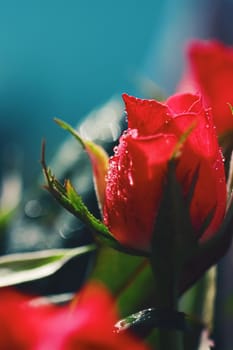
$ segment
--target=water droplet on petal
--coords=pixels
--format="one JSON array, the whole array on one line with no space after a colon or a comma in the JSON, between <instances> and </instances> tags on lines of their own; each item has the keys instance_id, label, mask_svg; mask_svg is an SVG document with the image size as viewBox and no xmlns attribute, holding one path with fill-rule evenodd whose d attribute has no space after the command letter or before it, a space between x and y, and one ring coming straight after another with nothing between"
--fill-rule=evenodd
<instances>
[{"instance_id":1,"label":"water droplet on petal","mask_svg":"<svg viewBox=\"0 0 233 350\"><path fill-rule=\"evenodd\" d=\"M115 146L113 149L115 155L118 155L118 146Z\"/></svg>"},{"instance_id":2,"label":"water droplet on petal","mask_svg":"<svg viewBox=\"0 0 233 350\"><path fill-rule=\"evenodd\" d=\"M129 171L128 174L128 178L130 186L133 186L134 184L134 182L131 171Z\"/></svg>"}]
</instances>

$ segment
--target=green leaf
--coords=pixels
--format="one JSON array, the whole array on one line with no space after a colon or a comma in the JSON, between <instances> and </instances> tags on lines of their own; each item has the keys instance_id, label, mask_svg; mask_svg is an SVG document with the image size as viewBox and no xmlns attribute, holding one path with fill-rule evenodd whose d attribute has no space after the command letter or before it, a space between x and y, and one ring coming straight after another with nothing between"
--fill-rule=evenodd
<instances>
[{"instance_id":1,"label":"green leaf","mask_svg":"<svg viewBox=\"0 0 233 350\"><path fill-rule=\"evenodd\" d=\"M187 329L187 326L185 320L185 316L183 312L179 312L174 310L159 309L151 308L147 308L149 309L142 310L136 313L132 314L125 318L119 321L115 326L118 333L123 331L128 330L132 331L139 336L144 337L148 335L154 328L159 328L173 330L179 330L183 331Z\"/></svg>"},{"instance_id":2,"label":"green leaf","mask_svg":"<svg viewBox=\"0 0 233 350\"><path fill-rule=\"evenodd\" d=\"M104 203L106 183L106 176L108 168L108 161L109 157L105 151L102 147L89 140L85 140L80 136L76 130L72 128L69 124L59 119L55 118L55 122L61 127L71 133L86 151L90 159L92 165L93 171L93 176L95 188L96 193L100 210L102 213L102 208Z\"/></svg>"},{"instance_id":3,"label":"green leaf","mask_svg":"<svg viewBox=\"0 0 233 350\"><path fill-rule=\"evenodd\" d=\"M2 232L4 232L5 227L9 224L15 211L13 208L12 210L6 211L1 210L0 213L0 236Z\"/></svg>"},{"instance_id":4,"label":"green leaf","mask_svg":"<svg viewBox=\"0 0 233 350\"><path fill-rule=\"evenodd\" d=\"M71 249L54 249L35 252L25 253L19 253L7 255L0 257L0 287L8 286L35 280L52 275L54 273L58 270L67 262L74 257L82 255L90 252L96 249L96 246L93 244L88 245Z\"/></svg>"},{"instance_id":5,"label":"green leaf","mask_svg":"<svg viewBox=\"0 0 233 350\"><path fill-rule=\"evenodd\" d=\"M172 334L172 340L168 340L171 336L170 331L174 332L178 330L179 337L183 338L184 345L180 348L187 350L197 350L200 340L201 334L204 329L204 324L194 317L192 318L184 313L173 310L160 309L152 308L148 308L132 314L121 320L115 325L115 333L129 332L133 333L138 337L143 338L147 338L147 343L151 345L153 349L154 346L159 344L161 349L174 349L174 334ZM163 340L163 344L160 343L159 334L161 330L164 332L164 336L168 339Z\"/></svg>"},{"instance_id":6,"label":"green leaf","mask_svg":"<svg viewBox=\"0 0 233 350\"><path fill-rule=\"evenodd\" d=\"M130 255L103 245L102 249L98 249L97 253L95 266L90 276L90 280L97 280L106 285L116 300L121 317L124 317L135 312L139 309L148 307L151 303L151 298L153 301L154 295L154 288L153 277L148 259L143 257Z\"/></svg>"}]
</instances>

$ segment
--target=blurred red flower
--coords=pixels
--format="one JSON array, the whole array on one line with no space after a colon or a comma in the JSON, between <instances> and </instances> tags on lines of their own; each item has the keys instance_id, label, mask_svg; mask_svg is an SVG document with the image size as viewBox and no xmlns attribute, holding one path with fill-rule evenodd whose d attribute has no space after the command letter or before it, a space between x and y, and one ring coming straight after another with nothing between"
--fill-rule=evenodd
<instances>
[{"instance_id":1,"label":"blurred red flower","mask_svg":"<svg viewBox=\"0 0 233 350\"><path fill-rule=\"evenodd\" d=\"M88 284L73 303L65 306L55 306L50 304L34 306L32 302L32 299L26 296L20 294L12 290L6 289L0 291L0 348L6 350L49 350L53 349L60 350L96 350L118 350L127 349L144 350L148 349L146 345L142 344L138 339L126 333L121 333L117 334L113 332L114 325L117 321L117 314L113 305L113 301L104 287L98 284Z\"/></svg>"},{"instance_id":2,"label":"blurred red flower","mask_svg":"<svg viewBox=\"0 0 233 350\"><path fill-rule=\"evenodd\" d=\"M208 239L218 229L224 217L226 205L226 186L222 156L218 143L210 111L203 107L202 98L198 95L185 94L172 96L164 104L153 100L144 100L126 95L123 96L125 102L128 121L128 129L124 132L119 141L119 145L115 150L114 156L110 158L109 168L107 177L106 192L104 207L104 221L114 236L124 245L149 252L153 229L162 194L164 182L167 170L167 165L179 140L191 125L195 125L183 146L181 155L177 161L177 177L183 188L184 196L188 193L195 172L199 167L199 174L192 200L190 209L191 219L197 235L202 240ZM213 218L204 232L199 232L208 215L214 209Z\"/></svg>"},{"instance_id":3,"label":"blurred red flower","mask_svg":"<svg viewBox=\"0 0 233 350\"><path fill-rule=\"evenodd\" d=\"M225 46L225 45L217 41L200 41L196 40L189 44L187 53L188 55L188 66L180 83L177 90L180 92L195 92L200 91L204 98L206 104L212 108L212 112L218 135L220 135L233 129L233 116L228 103L233 104L233 91L232 87L233 75L233 48Z\"/></svg>"}]
</instances>

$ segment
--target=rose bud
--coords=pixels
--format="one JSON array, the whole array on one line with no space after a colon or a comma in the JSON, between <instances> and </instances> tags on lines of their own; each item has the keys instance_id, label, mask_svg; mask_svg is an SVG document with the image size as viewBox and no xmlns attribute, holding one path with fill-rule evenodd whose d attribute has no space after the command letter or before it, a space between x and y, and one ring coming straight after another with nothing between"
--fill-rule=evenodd
<instances>
[{"instance_id":1,"label":"rose bud","mask_svg":"<svg viewBox=\"0 0 233 350\"><path fill-rule=\"evenodd\" d=\"M182 92L201 92L207 105L211 106L215 125L216 125L218 135L222 135L233 130L233 118L232 113L228 104L233 104L233 92L232 88L233 74L233 48L228 47L217 41L194 41L189 44L187 52L188 58L188 66L178 87L177 91Z\"/></svg>"},{"instance_id":2,"label":"rose bud","mask_svg":"<svg viewBox=\"0 0 233 350\"><path fill-rule=\"evenodd\" d=\"M103 210L104 222L117 240L123 245L148 252L151 250L151 242L156 219L163 191L169 163L180 140L191 126L192 130L184 142L177 158L176 171L177 180L181 184L184 197L188 195L193 182L193 178L198 169L198 175L190 205L190 212L191 222L198 240L202 242L211 237L219 227L224 217L226 206L226 185L222 155L217 141L217 137L210 110L204 108L202 99L199 95L187 94L176 95L169 98L164 104L153 100L144 100L129 96L125 94L123 98L125 103L128 122L128 128L121 137L113 155L109 161L109 167L106 179L106 189ZM211 218L206 226L206 218L212 213Z\"/></svg>"}]
</instances>

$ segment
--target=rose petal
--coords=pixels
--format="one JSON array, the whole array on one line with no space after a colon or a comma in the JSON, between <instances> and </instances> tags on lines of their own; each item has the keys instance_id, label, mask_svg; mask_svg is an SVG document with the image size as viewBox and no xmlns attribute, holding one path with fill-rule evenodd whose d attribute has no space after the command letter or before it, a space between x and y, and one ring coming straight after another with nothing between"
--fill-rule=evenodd
<instances>
[{"instance_id":1,"label":"rose petal","mask_svg":"<svg viewBox=\"0 0 233 350\"><path fill-rule=\"evenodd\" d=\"M233 104L233 92L232 88L233 74L233 48L225 46L217 41L194 41L189 44L188 50L189 66L182 79L178 87L177 91L181 92L186 91L194 92L199 91L203 94L206 105L212 107L213 111L214 121L219 135L233 129L233 116L227 103Z\"/></svg>"},{"instance_id":2,"label":"rose petal","mask_svg":"<svg viewBox=\"0 0 233 350\"><path fill-rule=\"evenodd\" d=\"M123 94L123 99L125 103L127 116L128 120L128 127L131 129L137 129L139 136L149 136L154 134L160 131L160 129L170 118L169 112L166 106L161 103L154 100L145 100L136 98L132 96L126 95L128 94Z\"/></svg>"},{"instance_id":3,"label":"rose petal","mask_svg":"<svg viewBox=\"0 0 233 350\"><path fill-rule=\"evenodd\" d=\"M167 162L171 155L177 142L177 138L173 135L157 135L153 137L133 137L131 132L122 137L115 156L110 159L110 166L107 180L106 197L104 216L104 221L114 235L121 243L132 247L149 250L150 242L152 234L154 221L163 189L163 182L165 177L167 166Z\"/></svg>"}]
</instances>

